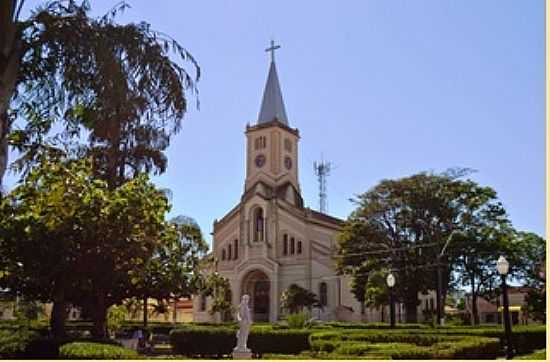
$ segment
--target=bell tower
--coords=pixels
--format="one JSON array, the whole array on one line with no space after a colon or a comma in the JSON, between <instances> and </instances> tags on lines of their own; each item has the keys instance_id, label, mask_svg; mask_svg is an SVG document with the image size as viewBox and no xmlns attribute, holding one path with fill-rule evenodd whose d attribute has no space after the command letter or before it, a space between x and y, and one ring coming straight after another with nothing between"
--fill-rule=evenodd
<instances>
[{"instance_id":1,"label":"bell tower","mask_svg":"<svg viewBox=\"0 0 550 362\"><path fill-rule=\"evenodd\" d=\"M276 68L274 53L280 47L271 40L271 46L265 50L271 53L271 61L257 122L252 126L246 126L247 147L245 193L259 181L275 188L286 183L292 184L297 192L300 192L298 177L298 151L299 131L290 127L288 121Z\"/></svg>"}]
</instances>

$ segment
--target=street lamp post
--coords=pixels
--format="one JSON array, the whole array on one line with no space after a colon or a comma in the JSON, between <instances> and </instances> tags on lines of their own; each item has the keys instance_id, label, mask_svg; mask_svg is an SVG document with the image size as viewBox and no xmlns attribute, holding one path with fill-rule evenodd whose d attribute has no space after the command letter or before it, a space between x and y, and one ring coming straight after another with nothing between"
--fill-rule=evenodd
<instances>
[{"instance_id":1,"label":"street lamp post","mask_svg":"<svg viewBox=\"0 0 550 362\"><path fill-rule=\"evenodd\" d=\"M510 318L508 297L506 280L506 276L509 270L509 265L508 261L503 257L505 256L500 256L497 262L497 272L501 275L504 315L505 336L506 340L506 359L512 359L514 355L513 351L511 323Z\"/></svg>"},{"instance_id":2,"label":"street lamp post","mask_svg":"<svg viewBox=\"0 0 550 362\"><path fill-rule=\"evenodd\" d=\"M390 298L390 327L393 328L395 327L395 305L394 301L393 288L395 284L395 278L391 272L387 277L386 281L389 288Z\"/></svg>"}]
</instances>

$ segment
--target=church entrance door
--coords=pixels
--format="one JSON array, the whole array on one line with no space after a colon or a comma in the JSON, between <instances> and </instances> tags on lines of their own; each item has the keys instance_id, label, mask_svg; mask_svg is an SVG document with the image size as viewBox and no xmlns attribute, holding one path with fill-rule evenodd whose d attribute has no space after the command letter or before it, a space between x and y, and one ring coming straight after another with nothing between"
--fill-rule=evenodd
<instances>
[{"instance_id":1,"label":"church entrance door","mask_svg":"<svg viewBox=\"0 0 550 362\"><path fill-rule=\"evenodd\" d=\"M253 322L262 322L269 321L270 305L270 281L266 274L259 270L255 270L246 275L243 281L243 294L249 294L251 303L250 307L253 314Z\"/></svg>"}]
</instances>

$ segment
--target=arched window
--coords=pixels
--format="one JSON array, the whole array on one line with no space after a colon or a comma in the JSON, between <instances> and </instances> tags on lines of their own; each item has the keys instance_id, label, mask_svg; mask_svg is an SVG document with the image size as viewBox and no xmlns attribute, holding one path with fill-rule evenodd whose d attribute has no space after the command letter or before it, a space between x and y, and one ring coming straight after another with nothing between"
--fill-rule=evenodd
<instances>
[{"instance_id":1,"label":"arched window","mask_svg":"<svg viewBox=\"0 0 550 362\"><path fill-rule=\"evenodd\" d=\"M319 285L319 301L321 306L327 306L327 299L328 301L327 292L327 285L325 282L321 282Z\"/></svg>"},{"instance_id":2,"label":"arched window","mask_svg":"<svg viewBox=\"0 0 550 362\"><path fill-rule=\"evenodd\" d=\"M236 238L234 241L234 259L238 259L238 241Z\"/></svg>"},{"instance_id":3,"label":"arched window","mask_svg":"<svg viewBox=\"0 0 550 362\"><path fill-rule=\"evenodd\" d=\"M228 260L232 260L232 246L230 243L228 246Z\"/></svg>"},{"instance_id":4,"label":"arched window","mask_svg":"<svg viewBox=\"0 0 550 362\"><path fill-rule=\"evenodd\" d=\"M286 234L284 234L283 239L283 255L288 255L288 235Z\"/></svg>"},{"instance_id":5,"label":"arched window","mask_svg":"<svg viewBox=\"0 0 550 362\"><path fill-rule=\"evenodd\" d=\"M261 136L261 137L256 138L254 142L255 142L255 150L262 149L266 147L266 138L265 136Z\"/></svg>"},{"instance_id":6,"label":"arched window","mask_svg":"<svg viewBox=\"0 0 550 362\"><path fill-rule=\"evenodd\" d=\"M225 261L226 259L226 250L224 249L222 249L222 261Z\"/></svg>"},{"instance_id":7,"label":"arched window","mask_svg":"<svg viewBox=\"0 0 550 362\"><path fill-rule=\"evenodd\" d=\"M295 241L294 237L291 238L290 247L290 253L291 255L295 254Z\"/></svg>"},{"instance_id":8,"label":"arched window","mask_svg":"<svg viewBox=\"0 0 550 362\"><path fill-rule=\"evenodd\" d=\"M261 208L257 208L254 214L254 241L263 241L264 239L264 222L263 209Z\"/></svg>"},{"instance_id":9,"label":"arched window","mask_svg":"<svg viewBox=\"0 0 550 362\"><path fill-rule=\"evenodd\" d=\"M302 254L302 243L303 242L299 241L297 243L297 254Z\"/></svg>"}]
</instances>

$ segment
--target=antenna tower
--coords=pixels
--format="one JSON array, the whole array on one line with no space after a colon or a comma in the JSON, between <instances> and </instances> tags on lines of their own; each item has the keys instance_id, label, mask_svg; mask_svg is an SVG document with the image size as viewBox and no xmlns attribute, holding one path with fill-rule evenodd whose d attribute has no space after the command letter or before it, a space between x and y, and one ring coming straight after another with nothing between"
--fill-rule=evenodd
<instances>
[{"instance_id":1,"label":"antenna tower","mask_svg":"<svg viewBox=\"0 0 550 362\"><path fill-rule=\"evenodd\" d=\"M330 174L332 166L331 162L325 162L322 158L320 163L314 162L314 172L318 178L319 186L319 211L326 214L328 212L327 191L326 192L327 186L327 178Z\"/></svg>"}]
</instances>

